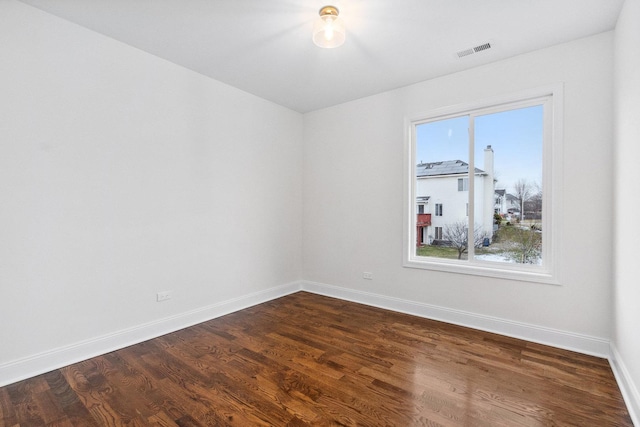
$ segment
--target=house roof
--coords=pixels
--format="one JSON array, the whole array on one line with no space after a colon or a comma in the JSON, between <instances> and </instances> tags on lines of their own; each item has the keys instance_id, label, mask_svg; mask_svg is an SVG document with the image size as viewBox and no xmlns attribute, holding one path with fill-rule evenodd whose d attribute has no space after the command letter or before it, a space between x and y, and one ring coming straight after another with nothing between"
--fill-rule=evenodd
<instances>
[{"instance_id":1,"label":"house roof","mask_svg":"<svg viewBox=\"0 0 640 427\"><path fill-rule=\"evenodd\" d=\"M449 160L447 161L432 162L426 163L421 163L416 166L416 177L425 177L447 175L468 174L469 168L468 163L458 160ZM475 168L475 174L484 174L485 172L479 168Z\"/></svg>"}]
</instances>

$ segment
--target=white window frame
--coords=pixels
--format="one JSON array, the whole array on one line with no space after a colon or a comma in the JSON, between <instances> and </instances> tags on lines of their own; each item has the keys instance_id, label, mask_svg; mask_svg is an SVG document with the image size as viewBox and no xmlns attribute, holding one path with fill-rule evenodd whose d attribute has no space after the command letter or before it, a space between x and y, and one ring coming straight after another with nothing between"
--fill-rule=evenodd
<instances>
[{"instance_id":1,"label":"white window frame","mask_svg":"<svg viewBox=\"0 0 640 427\"><path fill-rule=\"evenodd\" d=\"M561 83L523 91L516 93L468 103L440 108L426 113L413 115L405 119L407 134L405 138L404 191L404 233L403 266L409 268L415 268L441 271L559 285L561 258L561 235L558 225L562 210L561 192L562 188L563 102L563 87ZM416 125L447 119L467 114L481 115L514 109L544 104L543 111L544 128L543 137L543 167L542 174L543 196L543 262L541 266L484 261L475 259L472 244L469 253L468 260L447 259L417 256L415 247L416 235L415 221L416 217L415 203L416 183ZM470 147L470 171L474 169L472 147ZM469 181L470 189L473 193L473 180Z\"/></svg>"},{"instance_id":2,"label":"white window frame","mask_svg":"<svg viewBox=\"0 0 640 427\"><path fill-rule=\"evenodd\" d=\"M441 240L443 236L443 232L442 227L435 227L435 240Z\"/></svg>"}]
</instances>

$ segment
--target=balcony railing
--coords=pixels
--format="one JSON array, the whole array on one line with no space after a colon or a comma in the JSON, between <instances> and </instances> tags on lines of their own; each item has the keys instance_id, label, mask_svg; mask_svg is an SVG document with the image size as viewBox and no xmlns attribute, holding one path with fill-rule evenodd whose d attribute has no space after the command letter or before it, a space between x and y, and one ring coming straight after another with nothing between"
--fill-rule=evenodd
<instances>
[{"instance_id":1,"label":"balcony railing","mask_svg":"<svg viewBox=\"0 0 640 427\"><path fill-rule=\"evenodd\" d=\"M431 226L431 214L417 214L417 218L416 225L420 227Z\"/></svg>"},{"instance_id":2,"label":"balcony railing","mask_svg":"<svg viewBox=\"0 0 640 427\"><path fill-rule=\"evenodd\" d=\"M416 227L416 244L418 247L423 245L426 238L426 227L431 226L431 214L417 214Z\"/></svg>"}]
</instances>

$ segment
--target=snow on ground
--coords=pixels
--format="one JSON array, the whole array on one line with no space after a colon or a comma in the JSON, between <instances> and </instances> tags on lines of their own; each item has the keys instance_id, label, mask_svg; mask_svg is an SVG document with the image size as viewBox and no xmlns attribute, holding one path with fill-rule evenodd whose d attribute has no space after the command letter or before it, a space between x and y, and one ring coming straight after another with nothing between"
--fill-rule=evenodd
<instances>
[{"instance_id":1,"label":"snow on ground","mask_svg":"<svg viewBox=\"0 0 640 427\"><path fill-rule=\"evenodd\" d=\"M475 255L475 259L485 261L495 262L516 263L514 260L510 259L507 257L498 253L494 254L487 254ZM543 261L539 258L537 263L536 264L541 266L542 262Z\"/></svg>"},{"instance_id":2,"label":"snow on ground","mask_svg":"<svg viewBox=\"0 0 640 427\"><path fill-rule=\"evenodd\" d=\"M483 254L481 255L475 255L475 258L479 260L497 262L502 262L515 263L514 261L500 254Z\"/></svg>"}]
</instances>

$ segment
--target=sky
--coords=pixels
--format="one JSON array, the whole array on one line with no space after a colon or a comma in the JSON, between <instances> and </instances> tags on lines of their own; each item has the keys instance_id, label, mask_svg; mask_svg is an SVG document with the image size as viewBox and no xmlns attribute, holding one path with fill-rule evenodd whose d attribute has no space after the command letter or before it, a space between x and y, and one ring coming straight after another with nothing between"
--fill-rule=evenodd
<instances>
[{"instance_id":1,"label":"sky","mask_svg":"<svg viewBox=\"0 0 640 427\"><path fill-rule=\"evenodd\" d=\"M491 145L494 152L494 173L497 180L496 189L505 189L510 193L514 183L520 179L525 179L531 183L542 184L543 109L541 105L475 117L475 140L474 155L477 168L484 169L484 156L483 152L487 145ZM468 133L469 115L455 118L417 125L417 143L416 162L434 162L446 160L461 160L469 163Z\"/></svg>"}]
</instances>

